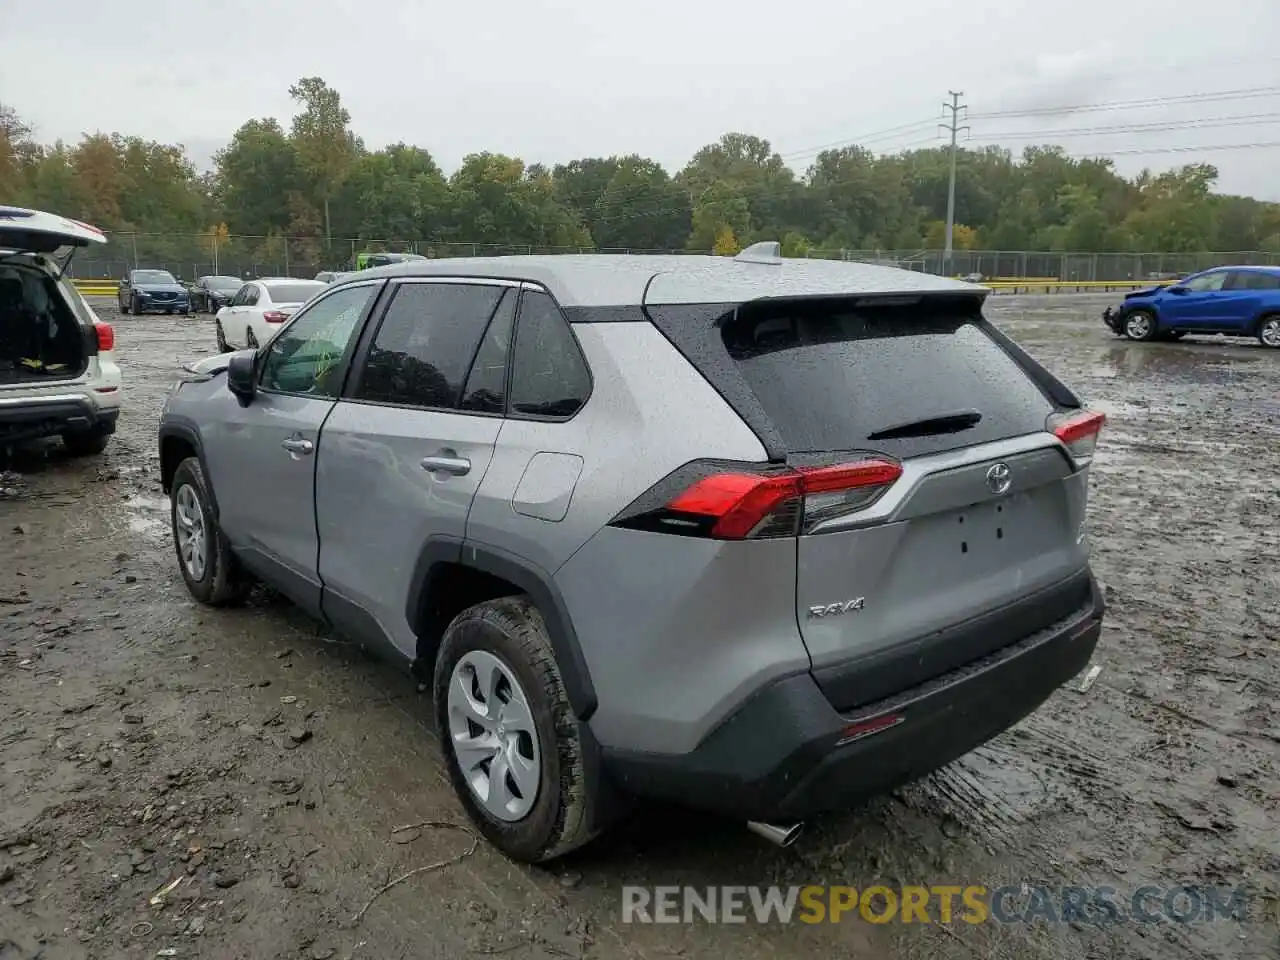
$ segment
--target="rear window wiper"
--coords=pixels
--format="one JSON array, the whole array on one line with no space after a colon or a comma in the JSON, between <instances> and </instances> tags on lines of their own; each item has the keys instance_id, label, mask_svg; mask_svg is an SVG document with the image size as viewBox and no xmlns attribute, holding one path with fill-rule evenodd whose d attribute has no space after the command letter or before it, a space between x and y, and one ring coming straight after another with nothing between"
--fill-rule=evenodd
<instances>
[{"instance_id":1,"label":"rear window wiper","mask_svg":"<svg viewBox=\"0 0 1280 960\"><path fill-rule=\"evenodd\" d=\"M910 421L884 428L870 434L868 440L882 440L936 435L957 432L973 427L981 421L982 415L978 410L966 410L940 414Z\"/></svg>"}]
</instances>

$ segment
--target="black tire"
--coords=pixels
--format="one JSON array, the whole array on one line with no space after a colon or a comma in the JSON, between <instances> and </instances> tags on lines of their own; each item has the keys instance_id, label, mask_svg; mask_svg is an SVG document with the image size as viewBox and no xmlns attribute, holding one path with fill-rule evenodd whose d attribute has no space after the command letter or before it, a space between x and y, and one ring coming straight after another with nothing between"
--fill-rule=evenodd
<instances>
[{"instance_id":1,"label":"black tire","mask_svg":"<svg viewBox=\"0 0 1280 960\"><path fill-rule=\"evenodd\" d=\"M171 484L171 529L178 566L189 591L196 600L204 604L217 607L233 605L242 601L249 587L249 580L235 559L211 512L208 488L199 460L190 456L179 464ZM179 493L185 486L195 494L202 520L203 541L206 560L204 570L198 579L193 576L183 558L178 535L178 511Z\"/></svg>"},{"instance_id":2,"label":"black tire","mask_svg":"<svg viewBox=\"0 0 1280 960\"><path fill-rule=\"evenodd\" d=\"M143 311L139 300L135 295L131 300L132 313L141 316Z\"/></svg>"},{"instance_id":3,"label":"black tire","mask_svg":"<svg viewBox=\"0 0 1280 960\"><path fill-rule=\"evenodd\" d=\"M62 435L62 442L68 454L74 457L81 457L98 455L104 452L110 439L110 433L99 429L71 432Z\"/></svg>"},{"instance_id":4,"label":"black tire","mask_svg":"<svg viewBox=\"0 0 1280 960\"><path fill-rule=\"evenodd\" d=\"M1280 348L1280 314L1270 314L1259 318L1257 329L1257 336L1261 344L1265 347L1272 349Z\"/></svg>"},{"instance_id":5,"label":"black tire","mask_svg":"<svg viewBox=\"0 0 1280 960\"><path fill-rule=\"evenodd\" d=\"M246 349L257 349L260 345L252 329L248 329L246 333Z\"/></svg>"},{"instance_id":6,"label":"black tire","mask_svg":"<svg viewBox=\"0 0 1280 960\"><path fill-rule=\"evenodd\" d=\"M461 612L446 629L436 661L433 680L435 716L448 773L454 789L481 835L507 856L520 862L535 863L553 860L590 841L594 835L590 813L596 805L600 788L584 759L581 728L570 705L543 618L531 600L521 596L486 601ZM520 820L509 822L496 819L479 804L461 771L449 732L448 690L454 667L465 654L482 650L499 659L515 675L526 696L539 740L540 777L538 793L532 809Z\"/></svg>"},{"instance_id":7,"label":"black tire","mask_svg":"<svg viewBox=\"0 0 1280 960\"><path fill-rule=\"evenodd\" d=\"M221 353L225 353L230 352L230 348L225 339L224 331L221 325L220 321L215 321L215 333L217 349Z\"/></svg>"},{"instance_id":8,"label":"black tire","mask_svg":"<svg viewBox=\"0 0 1280 960\"><path fill-rule=\"evenodd\" d=\"M1131 340L1142 341L1152 341L1157 337L1158 327L1155 314L1149 310L1143 309L1137 309L1127 314L1122 323L1122 328L1126 337Z\"/></svg>"}]
</instances>

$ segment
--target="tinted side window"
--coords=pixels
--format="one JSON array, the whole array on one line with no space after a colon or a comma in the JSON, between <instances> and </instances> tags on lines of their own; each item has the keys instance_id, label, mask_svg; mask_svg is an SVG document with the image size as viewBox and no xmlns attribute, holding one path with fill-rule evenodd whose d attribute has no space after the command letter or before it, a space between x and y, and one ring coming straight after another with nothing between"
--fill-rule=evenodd
<instances>
[{"instance_id":1,"label":"tinted side window","mask_svg":"<svg viewBox=\"0 0 1280 960\"><path fill-rule=\"evenodd\" d=\"M268 390L324 397L336 397L341 388L341 362L367 303L378 289L376 283L342 290L316 302L296 316L267 346L261 378L261 385Z\"/></svg>"},{"instance_id":2,"label":"tinted side window","mask_svg":"<svg viewBox=\"0 0 1280 960\"><path fill-rule=\"evenodd\" d=\"M504 295L478 349L465 385L460 406L461 410L490 413L501 413L505 410L506 381L509 349L512 335L518 294L515 289L509 289Z\"/></svg>"},{"instance_id":3,"label":"tinted side window","mask_svg":"<svg viewBox=\"0 0 1280 960\"><path fill-rule=\"evenodd\" d=\"M542 292L526 291L522 298L515 340L509 409L511 413L552 417L570 417L585 404L591 389L590 374L572 331L550 296Z\"/></svg>"},{"instance_id":4,"label":"tinted side window","mask_svg":"<svg viewBox=\"0 0 1280 960\"><path fill-rule=\"evenodd\" d=\"M257 286L249 285L242 291L243 295L242 304L248 306L256 305L259 299L259 294Z\"/></svg>"},{"instance_id":5,"label":"tinted side window","mask_svg":"<svg viewBox=\"0 0 1280 960\"><path fill-rule=\"evenodd\" d=\"M407 283L400 285L373 340L356 398L418 407L452 409L456 407L483 332L506 288L491 286L438 283Z\"/></svg>"}]
</instances>

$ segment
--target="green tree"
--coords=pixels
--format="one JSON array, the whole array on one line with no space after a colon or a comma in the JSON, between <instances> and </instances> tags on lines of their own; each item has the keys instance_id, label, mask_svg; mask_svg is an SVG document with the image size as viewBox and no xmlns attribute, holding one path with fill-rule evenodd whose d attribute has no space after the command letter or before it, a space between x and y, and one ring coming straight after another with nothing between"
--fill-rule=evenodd
<instances>
[{"instance_id":1,"label":"green tree","mask_svg":"<svg viewBox=\"0 0 1280 960\"><path fill-rule=\"evenodd\" d=\"M350 113L342 106L340 94L318 77L309 77L301 79L289 89L290 96L303 107L293 120L292 137L303 169L310 178L315 195L323 210L326 242L331 239L330 220L330 204L361 152L361 145L349 129Z\"/></svg>"},{"instance_id":2,"label":"green tree","mask_svg":"<svg viewBox=\"0 0 1280 960\"><path fill-rule=\"evenodd\" d=\"M291 218L289 195L303 187L300 163L296 147L275 119L248 120L237 130L227 147L215 155L214 199L233 234L261 237L287 228Z\"/></svg>"}]
</instances>

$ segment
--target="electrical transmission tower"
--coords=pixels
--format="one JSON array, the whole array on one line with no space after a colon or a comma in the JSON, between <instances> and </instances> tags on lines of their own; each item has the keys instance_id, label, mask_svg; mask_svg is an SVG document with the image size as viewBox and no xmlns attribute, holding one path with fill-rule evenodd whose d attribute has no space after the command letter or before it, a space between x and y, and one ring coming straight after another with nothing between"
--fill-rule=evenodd
<instances>
[{"instance_id":1,"label":"electrical transmission tower","mask_svg":"<svg viewBox=\"0 0 1280 960\"><path fill-rule=\"evenodd\" d=\"M950 115L949 122L940 125L942 129L950 134L950 166L945 235L944 266L944 275L952 276L953 242L957 156L957 137L960 132L969 132L969 126L960 126L961 111L967 111L967 106L961 104L962 92L949 91L950 101L943 103L944 117L948 111Z\"/></svg>"}]
</instances>

